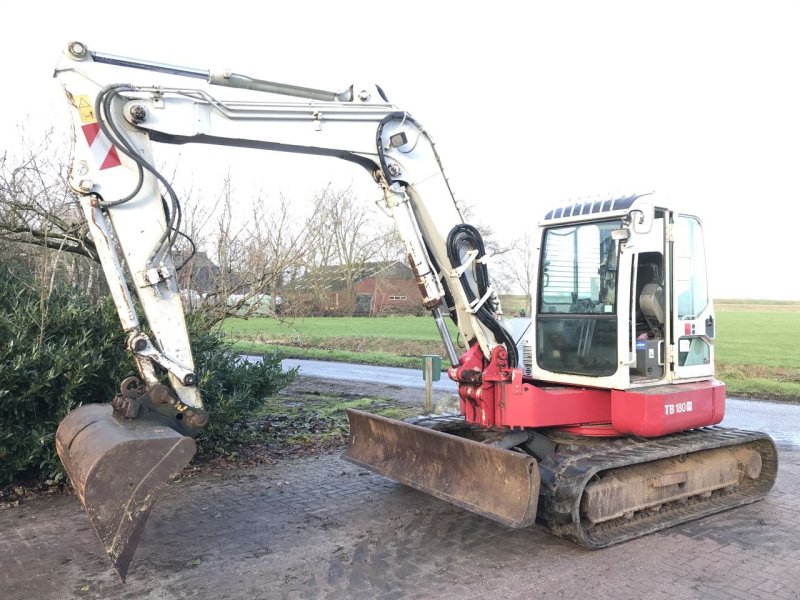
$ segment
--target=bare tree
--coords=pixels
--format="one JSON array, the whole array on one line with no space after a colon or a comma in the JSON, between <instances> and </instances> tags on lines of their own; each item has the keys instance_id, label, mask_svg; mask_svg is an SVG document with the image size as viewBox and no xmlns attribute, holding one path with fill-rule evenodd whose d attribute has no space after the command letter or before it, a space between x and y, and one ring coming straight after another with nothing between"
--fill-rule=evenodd
<instances>
[{"instance_id":1,"label":"bare tree","mask_svg":"<svg viewBox=\"0 0 800 600\"><path fill-rule=\"evenodd\" d=\"M231 315L276 314L280 295L287 283L301 278L314 279L314 274L327 267L335 267L343 283L342 311L352 309L354 284L367 263L396 256L391 229L378 221L368 205L359 203L350 189L336 190L329 186L313 197L311 215L293 215L293 204L281 195L277 204L259 196L252 202L239 202L229 174L219 194L209 202L191 188L183 194L183 231L172 251L179 272L179 284L190 308L204 310L215 322ZM37 144L27 144L19 157L0 156L0 259L29 261L31 269L37 268L41 279L54 281L56 275L75 285L99 291L103 279L97 260L97 254L76 200L66 182L67 165L65 149L54 152L52 132ZM242 213L242 205L251 205L246 218Z\"/></svg>"},{"instance_id":2,"label":"bare tree","mask_svg":"<svg viewBox=\"0 0 800 600\"><path fill-rule=\"evenodd\" d=\"M363 269L365 263L373 259L377 254L382 242L380 233L375 230L374 224L364 208L356 203L350 190L334 191L327 188L319 198L320 204L329 221L331 238L341 269L347 292L352 290L358 273Z\"/></svg>"},{"instance_id":3,"label":"bare tree","mask_svg":"<svg viewBox=\"0 0 800 600\"><path fill-rule=\"evenodd\" d=\"M309 256L317 247L320 237L314 220L295 214L292 203L282 194L276 202L260 194L252 202L239 200L230 175L224 179L221 191L211 203L206 202L198 193L192 207L185 207L187 236L194 240L195 254L187 261L180 276L185 298L215 321L232 315L244 317L255 315L278 316L282 308L281 294L286 283L298 278L304 271ZM185 255L191 249L184 242L182 251Z\"/></svg>"},{"instance_id":4,"label":"bare tree","mask_svg":"<svg viewBox=\"0 0 800 600\"><path fill-rule=\"evenodd\" d=\"M17 140L17 153L5 152L0 158L0 259L5 264L15 264L27 270L44 284L43 289L50 289L57 279L81 288L95 296L101 293L102 285L95 247L83 222L76 199L67 186L65 151L52 131L45 132L36 143L21 129Z\"/></svg>"},{"instance_id":5,"label":"bare tree","mask_svg":"<svg viewBox=\"0 0 800 600\"><path fill-rule=\"evenodd\" d=\"M52 131L45 136L44 140L35 146L23 138L22 156L12 157L5 153L0 159L0 234L5 240L37 245L96 258L96 252L80 217L75 197L69 190L65 180L66 166L62 156L52 154L50 148Z\"/></svg>"},{"instance_id":6,"label":"bare tree","mask_svg":"<svg viewBox=\"0 0 800 600\"><path fill-rule=\"evenodd\" d=\"M337 190L328 185L313 198L313 212L309 229L315 232L314 252L309 257L314 261L307 263L307 277L314 281L315 275L321 275L327 267L329 275L316 278L318 284L327 285L326 280L330 281L330 269L333 268L342 288L337 307L339 313L352 313L355 307L354 286L368 263L377 261L387 255L387 247L394 247L393 230L378 221L371 207L357 199L350 188Z\"/></svg>"},{"instance_id":7,"label":"bare tree","mask_svg":"<svg viewBox=\"0 0 800 600\"><path fill-rule=\"evenodd\" d=\"M532 305L531 288L536 276L535 265L535 251L536 237L530 232L526 232L521 236L513 241L509 251L504 254L500 261L500 271L505 278L515 286L518 290L522 290L526 298L526 313L529 317L532 313Z\"/></svg>"},{"instance_id":8,"label":"bare tree","mask_svg":"<svg viewBox=\"0 0 800 600\"><path fill-rule=\"evenodd\" d=\"M279 294L286 282L297 278L302 271L307 257L311 252L318 238L317 232L311 228L312 222L308 220L298 220L293 213L289 201L282 194L277 205L259 202L252 210L252 219L246 229L248 240L246 245L248 252L247 264L251 279L248 284L252 291L267 295L273 312L277 313Z\"/></svg>"}]
</instances>

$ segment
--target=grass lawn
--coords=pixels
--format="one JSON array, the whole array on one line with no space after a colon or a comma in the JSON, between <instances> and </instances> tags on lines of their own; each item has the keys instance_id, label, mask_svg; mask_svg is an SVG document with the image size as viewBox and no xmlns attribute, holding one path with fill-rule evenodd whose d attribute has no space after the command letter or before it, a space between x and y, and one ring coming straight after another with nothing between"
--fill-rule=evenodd
<instances>
[{"instance_id":1,"label":"grass lawn","mask_svg":"<svg viewBox=\"0 0 800 600\"><path fill-rule=\"evenodd\" d=\"M223 328L226 336L233 341L233 348L239 352L257 354L275 352L284 357L337 361L398 367L418 367L423 354L443 354L443 347L433 319L429 317L407 317L363 318L332 317L328 318L306 318L282 323L270 318L240 319L226 319ZM450 324L451 338L456 339L455 327Z\"/></svg>"},{"instance_id":2,"label":"grass lawn","mask_svg":"<svg viewBox=\"0 0 800 600\"><path fill-rule=\"evenodd\" d=\"M716 347L718 359L728 363L779 368L800 369L800 306L796 312L770 312L736 311L725 309L717 310L717 330Z\"/></svg>"},{"instance_id":3,"label":"grass lawn","mask_svg":"<svg viewBox=\"0 0 800 600\"><path fill-rule=\"evenodd\" d=\"M269 318L233 319L226 320L223 329L226 335L233 338L264 340L284 340L308 338L352 337L385 338L422 341L440 340L432 317L399 316L383 318L337 317L312 317L282 322ZM451 331L455 333L455 328L451 326Z\"/></svg>"},{"instance_id":4,"label":"grass lawn","mask_svg":"<svg viewBox=\"0 0 800 600\"><path fill-rule=\"evenodd\" d=\"M275 352L282 356L418 368L421 354L445 354L433 320L429 317L342 318L307 318L282 323L269 318L231 319L225 321L223 330L238 352L257 354ZM716 302L717 318L716 360L718 378L726 382L730 395L800 399L800 302L739 301L723 300ZM448 322L452 336L456 340L455 328Z\"/></svg>"},{"instance_id":5,"label":"grass lawn","mask_svg":"<svg viewBox=\"0 0 800 600\"><path fill-rule=\"evenodd\" d=\"M730 395L800 399L800 303L792 302L770 303L765 301L755 302L742 302L720 301L715 304L717 311L717 336L716 343L717 377L726 383Z\"/></svg>"}]
</instances>

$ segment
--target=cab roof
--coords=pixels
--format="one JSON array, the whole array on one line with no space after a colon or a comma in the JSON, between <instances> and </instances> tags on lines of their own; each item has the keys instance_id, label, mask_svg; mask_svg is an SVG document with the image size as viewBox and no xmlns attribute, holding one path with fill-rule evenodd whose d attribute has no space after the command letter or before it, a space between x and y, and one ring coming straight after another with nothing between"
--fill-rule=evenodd
<instances>
[{"instance_id":1,"label":"cab roof","mask_svg":"<svg viewBox=\"0 0 800 600\"><path fill-rule=\"evenodd\" d=\"M611 212L629 209L637 199L641 198L644 195L632 195L613 199L583 202L579 202L552 209L544 217L544 221L563 218L576 217L584 215L595 214L607 212Z\"/></svg>"}]
</instances>

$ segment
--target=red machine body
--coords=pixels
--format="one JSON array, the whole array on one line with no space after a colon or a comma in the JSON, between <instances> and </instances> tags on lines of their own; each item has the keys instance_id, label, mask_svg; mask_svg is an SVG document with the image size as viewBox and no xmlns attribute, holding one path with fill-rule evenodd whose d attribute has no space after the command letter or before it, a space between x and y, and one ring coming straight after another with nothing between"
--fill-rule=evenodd
<instances>
[{"instance_id":1,"label":"red machine body","mask_svg":"<svg viewBox=\"0 0 800 600\"><path fill-rule=\"evenodd\" d=\"M562 428L572 433L589 436L617 436L628 434L644 437L657 437L672 433L720 423L724 417L725 401L725 385L714 379L680 384L666 385L624 391L548 384L525 379L520 368L508 368L506 349L498 346L494 349L490 363L486 367L479 347L473 346L462 358L459 366L450 369L449 376L459 384L460 409L468 422L486 428Z\"/></svg>"}]
</instances>

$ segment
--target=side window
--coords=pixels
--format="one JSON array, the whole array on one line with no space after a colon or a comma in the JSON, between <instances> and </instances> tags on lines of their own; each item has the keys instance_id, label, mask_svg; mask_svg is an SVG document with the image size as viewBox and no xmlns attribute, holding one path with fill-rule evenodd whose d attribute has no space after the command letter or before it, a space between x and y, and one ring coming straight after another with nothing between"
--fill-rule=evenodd
<instances>
[{"instance_id":1,"label":"side window","mask_svg":"<svg viewBox=\"0 0 800 600\"><path fill-rule=\"evenodd\" d=\"M693 319L700 315L709 303L708 292L704 243L702 230L697 218L686 216L680 216L676 224L677 229L676 242L674 247L675 257L675 298L679 319Z\"/></svg>"},{"instance_id":2,"label":"side window","mask_svg":"<svg viewBox=\"0 0 800 600\"><path fill-rule=\"evenodd\" d=\"M677 219L674 252L674 290L678 321L678 367L687 367L711 364L709 343L694 333L694 321L703 313L709 303L704 242L702 230L699 221L693 217L682 215Z\"/></svg>"}]
</instances>

